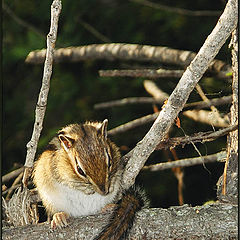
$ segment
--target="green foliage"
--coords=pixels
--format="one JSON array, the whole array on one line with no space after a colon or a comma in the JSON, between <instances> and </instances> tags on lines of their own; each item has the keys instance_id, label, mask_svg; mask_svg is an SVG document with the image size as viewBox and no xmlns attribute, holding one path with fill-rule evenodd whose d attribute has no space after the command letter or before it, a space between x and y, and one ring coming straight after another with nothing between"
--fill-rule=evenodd
<instances>
[{"instance_id":1,"label":"green foliage","mask_svg":"<svg viewBox=\"0 0 240 240\"><path fill-rule=\"evenodd\" d=\"M63 0L56 47L75 46L103 42L82 25L82 21L86 22L113 42L122 42L166 46L179 49L198 51L216 23L218 17L189 17L148 7L129 1ZM29 65L24 62L28 53L33 50L45 48L46 44L46 35L49 31L50 21L50 9L51 1L36 1L28 0L16 1L4 0L5 4L23 21L37 29L42 35L15 20L14 16L8 14L3 9L3 67L4 87L3 96L4 100L3 125L3 174L7 173L13 166L15 162L24 164L26 153L26 145L31 136L34 120L34 111L40 89L43 70L43 65ZM133 62L84 61L86 62L54 64L46 115L44 122L44 126L38 148L38 153L40 153L49 140L53 137L57 130L66 124L88 120L102 120L108 117L110 129L131 120L152 113L152 105L132 105L101 110L93 110L93 104L131 96L148 96L142 85L144 79L99 77L98 70L103 69L114 69L132 66ZM153 198L154 206L168 206L172 204L177 204L177 197L176 182L172 172L161 174L157 173L157 180L151 191L154 198L161 195L161 202ZM195 1L186 0L182 1L158 1L163 4L190 9L203 10L207 7L213 10L221 10L225 6L219 6L219 1ZM150 124L140 128L134 129L129 132L113 137L119 146L125 145L131 149L144 135L148 131ZM231 90L230 83L228 88L223 88L223 82L212 78L205 78L202 82L204 90L210 94L219 96L229 94ZM212 129L209 127L183 118L182 127L187 134L193 134L198 128L202 131ZM170 94L177 82L173 80L159 79L157 83L161 89ZM196 154L195 149L191 148L186 150L178 149L179 157L190 157ZM229 52L226 45L217 57L226 61L230 61ZM211 146L210 152L218 151L226 143L224 138L221 144ZM151 157L150 161L159 161L159 157L165 160L161 153ZM193 92L190 97L190 101L200 100L197 94ZM175 136L184 134L175 128L171 134ZM194 204L201 202L201 200L192 199L187 202ZM146 189L153 178L147 176ZM170 192L168 183L173 186ZM206 201L206 192L204 197Z\"/></svg>"}]
</instances>

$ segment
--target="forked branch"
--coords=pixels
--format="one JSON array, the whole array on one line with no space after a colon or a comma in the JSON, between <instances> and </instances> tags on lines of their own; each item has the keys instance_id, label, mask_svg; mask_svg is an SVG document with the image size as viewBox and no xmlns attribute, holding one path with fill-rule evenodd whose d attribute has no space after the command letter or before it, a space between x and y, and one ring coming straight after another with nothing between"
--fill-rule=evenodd
<instances>
[{"instance_id":1,"label":"forked branch","mask_svg":"<svg viewBox=\"0 0 240 240\"><path fill-rule=\"evenodd\" d=\"M175 119L184 106L190 94L219 51L220 49L237 25L238 15L238 5L236 0L229 0L224 11L214 29L208 37L198 53L187 68L176 87L170 96L168 101L149 131L141 141L136 145L137 146L122 158L127 163L126 166L123 178L123 184L125 188L127 188L134 184L136 177L146 161L158 144L164 137L170 128Z\"/></svg>"}]
</instances>

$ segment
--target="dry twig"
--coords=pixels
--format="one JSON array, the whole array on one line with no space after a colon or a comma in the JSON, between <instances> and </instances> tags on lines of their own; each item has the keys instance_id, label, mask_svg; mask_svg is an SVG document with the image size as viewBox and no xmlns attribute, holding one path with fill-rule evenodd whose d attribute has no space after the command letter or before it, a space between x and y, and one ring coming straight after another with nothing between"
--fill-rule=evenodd
<instances>
[{"instance_id":1,"label":"dry twig","mask_svg":"<svg viewBox=\"0 0 240 240\"><path fill-rule=\"evenodd\" d=\"M114 135L118 133L124 132L128 130L132 129L138 126L140 126L147 123L151 122L155 120L159 114L159 112L155 112L157 113L147 115L147 116L142 117L131 121L125 124L123 124L108 131L109 136L110 135Z\"/></svg>"},{"instance_id":2,"label":"dry twig","mask_svg":"<svg viewBox=\"0 0 240 240\"><path fill-rule=\"evenodd\" d=\"M199 109L208 108L209 106L209 104L213 106L216 106L230 104L232 100L232 96L226 96L219 98L209 99L209 102L207 103L204 101L202 101L190 103L185 104L184 109L185 110L192 109L194 108Z\"/></svg>"},{"instance_id":3,"label":"dry twig","mask_svg":"<svg viewBox=\"0 0 240 240\"><path fill-rule=\"evenodd\" d=\"M131 97L129 98L125 98L117 100L115 100L107 102L99 103L94 105L94 109L99 109L113 107L117 106L121 106L131 104L161 104L162 106L163 102L164 101L159 100L149 97ZM211 105L216 106L230 104L232 100L232 96L224 96L224 97L212 99L209 100ZM203 101L198 101L200 102L186 103L183 109L186 110L192 109L194 108L199 109L208 108L209 106L209 104Z\"/></svg>"},{"instance_id":4,"label":"dry twig","mask_svg":"<svg viewBox=\"0 0 240 240\"><path fill-rule=\"evenodd\" d=\"M178 137L165 139L158 144L156 148L156 150L173 148L179 145L183 145L181 146L184 147L184 145L199 142L203 143L208 141L212 141L222 136L226 135L231 132L236 130L238 126L236 125L232 125L234 126L230 126L217 131L209 132L198 132L198 133L191 136Z\"/></svg>"},{"instance_id":5,"label":"dry twig","mask_svg":"<svg viewBox=\"0 0 240 240\"><path fill-rule=\"evenodd\" d=\"M210 125L216 127L225 127L229 126L229 119L227 115L226 115L222 118L217 118L215 114L211 111L203 110L187 110L189 111L184 111L183 114L185 116L192 119L192 120Z\"/></svg>"},{"instance_id":6,"label":"dry twig","mask_svg":"<svg viewBox=\"0 0 240 240\"><path fill-rule=\"evenodd\" d=\"M57 36L58 22L59 17L61 10L61 0L54 0L51 6L51 22L50 31L47 37L47 45L46 58L44 66L44 71L42 80L42 84L39 95L38 101L36 106L35 115L35 121L31 140L27 145L27 154L25 164L26 169L25 170L23 179L23 183L26 187L27 181L31 173L30 168L32 168L35 156L38 143L42 128L44 116L46 110L47 100L50 84L50 80L52 72L52 67L54 50Z\"/></svg>"},{"instance_id":7,"label":"dry twig","mask_svg":"<svg viewBox=\"0 0 240 240\"><path fill-rule=\"evenodd\" d=\"M94 36L98 39L105 43L109 43L112 42L112 41L101 33L95 28L91 25L83 20L84 19L80 19L78 20L82 26Z\"/></svg>"},{"instance_id":8,"label":"dry twig","mask_svg":"<svg viewBox=\"0 0 240 240\"><path fill-rule=\"evenodd\" d=\"M224 162L226 159L226 151L222 151L220 152L215 154L199 157L183 159L169 162L160 163L143 167L143 170L157 171L175 168L178 167L187 167L201 164L213 162L219 161L217 162Z\"/></svg>"},{"instance_id":9,"label":"dry twig","mask_svg":"<svg viewBox=\"0 0 240 240\"><path fill-rule=\"evenodd\" d=\"M180 78L182 75L184 71L182 70L178 70L158 69L143 69L125 70L121 70L115 69L117 70L99 70L99 75L102 77L141 77L153 79L156 78Z\"/></svg>"},{"instance_id":10,"label":"dry twig","mask_svg":"<svg viewBox=\"0 0 240 240\"><path fill-rule=\"evenodd\" d=\"M167 98L168 100L169 95L161 90L153 81L149 80L145 80L143 83L145 90L154 97L154 99L160 100L164 102Z\"/></svg>"},{"instance_id":11,"label":"dry twig","mask_svg":"<svg viewBox=\"0 0 240 240\"><path fill-rule=\"evenodd\" d=\"M17 177L22 171L23 173L24 167L20 167L22 168L19 168L7 174L2 177L2 183L5 183L9 181L13 178Z\"/></svg>"},{"instance_id":12,"label":"dry twig","mask_svg":"<svg viewBox=\"0 0 240 240\"><path fill-rule=\"evenodd\" d=\"M11 195L13 191L15 186L17 186L22 179L23 175L23 173L22 171L19 175L14 181L12 185L8 190L7 197L6 195L6 200L9 200Z\"/></svg>"}]
</instances>

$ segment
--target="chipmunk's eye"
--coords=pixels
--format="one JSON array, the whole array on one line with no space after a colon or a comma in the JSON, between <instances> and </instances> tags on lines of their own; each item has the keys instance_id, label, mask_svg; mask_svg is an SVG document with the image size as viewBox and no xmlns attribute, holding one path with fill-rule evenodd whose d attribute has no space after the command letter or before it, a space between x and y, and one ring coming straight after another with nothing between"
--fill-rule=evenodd
<instances>
[{"instance_id":1,"label":"chipmunk's eye","mask_svg":"<svg viewBox=\"0 0 240 240\"><path fill-rule=\"evenodd\" d=\"M86 177L86 175L81 168L78 163L77 159L75 159L78 173L84 177Z\"/></svg>"},{"instance_id":2,"label":"chipmunk's eye","mask_svg":"<svg viewBox=\"0 0 240 240\"><path fill-rule=\"evenodd\" d=\"M108 168L110 169L112 165L112 160L111 156L108 151L109 150L105 150L105 152L107 159L106 160Z\"/></svg>"}]
</instances>

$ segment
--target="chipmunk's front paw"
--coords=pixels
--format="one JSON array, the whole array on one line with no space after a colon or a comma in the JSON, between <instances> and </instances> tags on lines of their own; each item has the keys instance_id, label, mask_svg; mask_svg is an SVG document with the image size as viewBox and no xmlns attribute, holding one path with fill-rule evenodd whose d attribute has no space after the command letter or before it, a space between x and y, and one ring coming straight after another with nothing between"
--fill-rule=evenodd
<instances>
[{"instance_id":1,"label":"chipmunk's front paw","mask_svg":"<svg viewBox=\"0 0 240 240\"><path fill-rule=\"evenodd\" d=\"M69 217L69 215L67 213L63 212L57 212L59 213L55 213L53 216L53 218L51 222L51 228L54 229L57 227L61 228L67 225L68 224L67 220Z\"/></svg>"}]
</instances>

